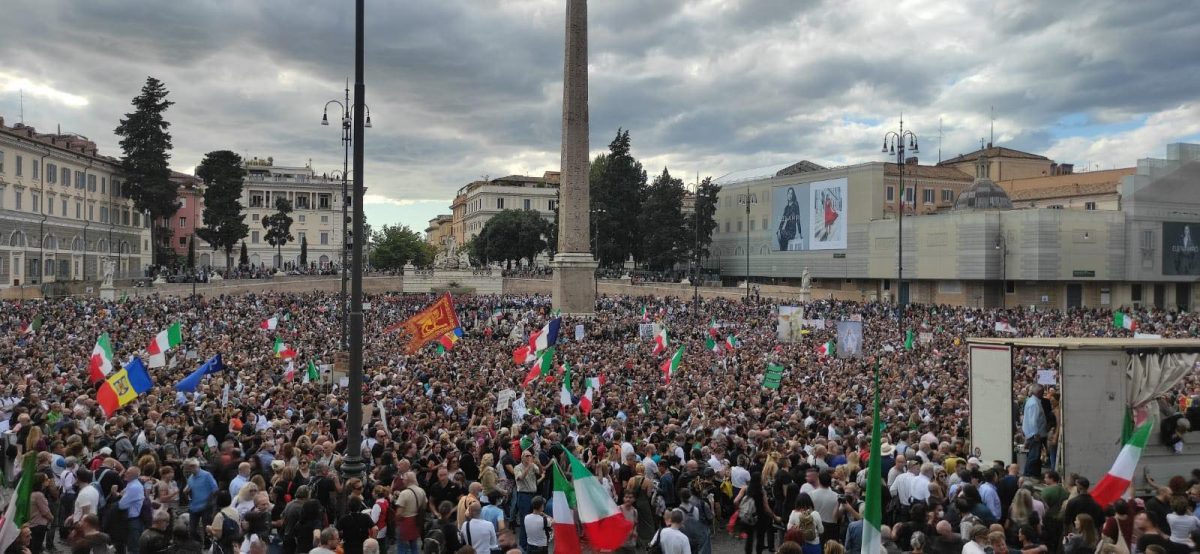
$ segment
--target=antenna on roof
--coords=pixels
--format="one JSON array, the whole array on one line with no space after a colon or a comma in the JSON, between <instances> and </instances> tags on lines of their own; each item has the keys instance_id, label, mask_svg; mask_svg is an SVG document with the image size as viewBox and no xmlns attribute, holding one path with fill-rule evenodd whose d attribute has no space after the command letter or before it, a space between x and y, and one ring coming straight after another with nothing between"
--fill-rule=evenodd
<instances>
[{"instance_id":1,"label":"antenna on roof","mask_svg":"<svg viewBox=\"0 0 1200 554\"><path fill-rule=\"evenodd\" d=\"M19 89L19 119L21 124L24 124L24 116L23 93L23 89Z\"/></svg>"},{"instance_id":2,"label":"antenna on roof","mask_svg":"<svg viewBox=\"0 0 1200 554\"><path fill-rule=\"evenodd\" d=\"M942 122L942 118L939 116L938 139L938 163L940 164L942 160L941 148L943 136Z\"/></svg>"}]
</instances>

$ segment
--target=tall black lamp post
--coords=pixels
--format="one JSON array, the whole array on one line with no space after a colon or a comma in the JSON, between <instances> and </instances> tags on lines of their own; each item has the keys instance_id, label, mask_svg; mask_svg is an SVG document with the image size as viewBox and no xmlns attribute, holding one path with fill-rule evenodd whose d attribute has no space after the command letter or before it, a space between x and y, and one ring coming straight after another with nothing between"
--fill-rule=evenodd
<instances>
[{"instance_id":1,"label":"tall black lamp post","mask_svg":"<svg viewBox=\"0 0 1200 554\"><path fill-rule=\"evenodd\" d=\"M743 194L738 195L738 203L745 206L746 219L745 223L746 229L746 271L745 275L746 281L746 299L749 300L751 287L750 282L750 216L751 206L758 203L758 199L756 193L748 192Z\"/></svg>"},{"instance_id":2,"label":"tall black lamp post","mask_svg":"<svg viewBox=\"0 0 1200 554\"><path fill-rule=\"evenodd\" d=\"M903 334L904 315L907 298L902 296L903 288L903 224L906 191L903 179L905 163L906 144L912 153L919 153L919 145L916 134L912 131L904 129L901 116L899 132L891 131L884 134L882 153L895 154L899 170L898 223L898 258L896 296L898 324Z\"/></svg>"},{"instance_id":3,"label":"tall black lamp post","mask_svg":"<svg viewBox=\"0 0 1200 554\"><path fill-rule=\"evenodd\" d=\"M344 101L336 100L330 100L325 105L321 123L324 127L329 125L328 116L328 108L331 103L339 106L341 115L342 139L344 150L344 162L341 174L342 187L341 196L342 203L341 240L341 286L340 299L341 324L340 348L347 349L348 322L347 293L347 255L348 243L346 229L348 221L348 205L350 204L348 195L349 161L349 156L352 143L352 123L354 111L350 103L350 91L347 85ZM366 108L366 118L365 127L370 128L371 124L369 108Z\"/></svg>"}]
</instances>

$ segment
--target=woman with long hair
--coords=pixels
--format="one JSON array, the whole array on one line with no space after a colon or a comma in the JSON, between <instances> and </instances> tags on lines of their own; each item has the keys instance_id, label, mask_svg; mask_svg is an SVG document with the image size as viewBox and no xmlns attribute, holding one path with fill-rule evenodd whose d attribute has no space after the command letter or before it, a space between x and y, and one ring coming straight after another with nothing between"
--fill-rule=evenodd
<instances>
[{"instance_id":1,"label":"woman with long hair","mask_svg":"<svg viewBox=\"0 0 1200 554\"><path fill-rule=\"evenodd\" d=\"M1063 554L1090 554L1094 552L1099 539L1099 535L1092 517L1087 514L1081 513L1076 516L1074 524L1075 532L1069 535L1065 541L1063 549Z\"/></svg>"},{"instance_id":2,"label":"woman with long hair","mask_svg":"<svg viewBox=\"0 0 1200 554\"><path fill-rule=\"evenodd\" d=\"M793 541L801 545L804 552L814 554L821 551L819 537L824 531L821 519L808 493L800 493L795 500L794 507L787 521L785 537L785 541Z\"/></svg>"},{"instance_id":3,"label":"woman with long hair","mask_svg":"<svg viewBox=\"0 0 1200 554\"><path fill-rule=\"evenodd\" d=\"M782 520L773 512L764 492L761 472L753 472L747 486L740 491L734 501L734 509L738 509L744 501L754 504L755 521L751 524L739 522L743 530L747 535L744 550L745 554L754 554L763 550L768 539L768 533L772 532L772 526ZM756 541L758 546L757 551L755 547Z\"/></svg>"},{"instance_id":4,"label":"woman with long hair","mask_svg":"<svg viewBox=\"0 0 1200 554\"><path fill-rule=\"evenodd\" d=\"M1009 544L1018 544L1017 537L1019 529L1024 526L1029 526L1037 530L1040 526L1040 518L1035 509L1032 494L1029 490L1021 488L1017 491L1010 505L1009 517L1005 524L1006 534Z\"/></svg>"}]
</instances>

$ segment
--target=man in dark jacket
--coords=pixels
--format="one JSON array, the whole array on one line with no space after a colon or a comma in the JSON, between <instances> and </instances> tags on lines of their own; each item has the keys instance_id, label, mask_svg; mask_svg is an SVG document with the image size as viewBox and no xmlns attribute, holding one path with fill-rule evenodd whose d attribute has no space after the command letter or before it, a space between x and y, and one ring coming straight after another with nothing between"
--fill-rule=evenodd
<instances>
[{"instance_id":1,"label":"man in dark jacket","mask_svg":"<svg viewBox=\"0 0 1200 554\"><path fill-rule=\"evenodd\" d=\"M146 554L166 554L171 548L171 540L170 535L167 530L170 522L170 514L165 510L156 510L153 515L152 526L141 535L138 540L139 552Z\"/></svg>"},{"instance_id":2,"label":"man in dark jacket","mask_svg":"<svg viewBox=\"0 0 1200 554\"><path fill-rule=\"evenodd\" d=\"M1066 503L1062 520L1065 527L1064 531L1072 528L1077 515L1081 513L1088 514L1094 522L1105 522L1105 512L1088 492L1090 481L1084 477L1076 477L1075 484L1078 494Z\"/></svg>"}]
</instances>

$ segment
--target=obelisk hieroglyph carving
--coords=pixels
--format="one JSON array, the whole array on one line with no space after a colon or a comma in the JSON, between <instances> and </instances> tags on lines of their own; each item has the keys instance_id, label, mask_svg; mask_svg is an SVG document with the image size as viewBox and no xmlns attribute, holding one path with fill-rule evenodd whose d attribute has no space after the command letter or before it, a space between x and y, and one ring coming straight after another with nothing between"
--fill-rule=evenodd
<instances>
[{"instance_id":1,"label":"obelisk hieroglyph carving","mask_svg":"<svg viewBox=\"0 0 1200 554\"><path fill-rule=\"evenodd\" d=\"M554 269L552 294L554 307L565 314L593 314L595 305L595 269L597 265L590 252L589 154L587 20L587 0L567 0L566 18L561 163L558 247L552 265Z\"/></svg>"}]
</instances>

